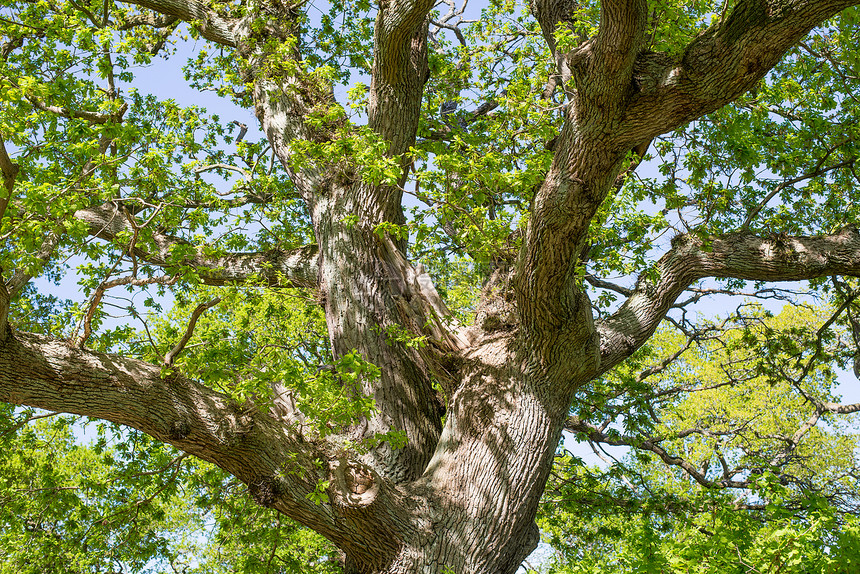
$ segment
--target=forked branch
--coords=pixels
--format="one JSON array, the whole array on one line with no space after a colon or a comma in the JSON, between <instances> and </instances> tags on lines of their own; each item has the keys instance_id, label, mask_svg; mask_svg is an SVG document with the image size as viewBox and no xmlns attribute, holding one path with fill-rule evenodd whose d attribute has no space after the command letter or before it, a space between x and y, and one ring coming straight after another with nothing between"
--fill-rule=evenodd
<instances>
[{"instance_id":1,"label":"forked branch","mask_svg":"<svg viewBox=\"0 0 860 574\"><path fill-rule=\"evenodd\" d=\"M756 85L775 64L814 27L846 8L860 4L859 0L739 0L728 16L718 21L688 44L680 60L664 54L641 53L637 60L637 84L641 87L627 109L625 128L632 144L665 133L727 104Z\"/></svg>"}]
</instances>

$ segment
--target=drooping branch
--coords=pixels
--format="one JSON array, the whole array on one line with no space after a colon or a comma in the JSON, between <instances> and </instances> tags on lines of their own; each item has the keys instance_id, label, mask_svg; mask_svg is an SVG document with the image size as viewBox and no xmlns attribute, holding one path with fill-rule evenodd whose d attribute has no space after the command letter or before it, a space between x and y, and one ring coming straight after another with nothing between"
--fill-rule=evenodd
<instances>
[{"instance_id":1,"label":"drooping branch","mask_svg":"<svg viewBox=\"0 0 860 574\"><path fill-rule=\"evenodd\" d=\"M232 253L208 257L199 249L195 255L183 259L181 263L197 270L203 282L210 285L221 285L246 281L254 277L271 285L316 288L318 280L317 260L318 250L316 244L287 250L273 249L262 252ZM77 211L74 217L87 223L91 234L100 238L110 241L122 233L133 234L134 229L128 219L130 215L123 207L110 203ZM144 249L135 244L130 247L131 253L136 257L151 264L166 267L171 265L171 251L179 247L188 247L190 243L182 239L154 230L151 235L152 249Z\"/></svg>"},{"instance_id":2,"label":"drooping branch","mask_svg":"<svg viewBox=\"0 0 860 574\"><path fill-rule=\"evenodd\" d=\"M673 247L658 263L659 280L640 279L631 295L615 313L597 325L601 340L601 359L600 372L605 372L633 353L652 335L676 299L693 283L706 277L731 278L759 281L798 281L833 275L860 276L860 234L856 227L847 227L832 235L808 237L804 236L783 236L761 237L748 233L731 234L713 238L706 244L691 236L677 236L673 242Z\"/></svg>"},{"instance_id":3,"label":"drooping branch","mask_svg":"<svg viewBox=\"0 0 860 574\"><path fill-rule=\"evenodd\" d=\"M857 0L740 0L726 18L717 22L688 45L679 60L664 54L642 53L637 60L634 75L639 90L627 110L625 128L632 144L654 137L726 105L751 88L795 45L814 27L848 7L860 4Z\"/></svg>"}]
</instances>

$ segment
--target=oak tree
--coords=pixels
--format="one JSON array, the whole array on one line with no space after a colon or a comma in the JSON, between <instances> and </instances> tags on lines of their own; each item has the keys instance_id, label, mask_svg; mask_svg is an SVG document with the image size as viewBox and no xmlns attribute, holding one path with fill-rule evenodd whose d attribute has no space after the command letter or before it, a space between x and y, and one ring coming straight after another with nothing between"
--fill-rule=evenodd
<instances>
[{"instance_id":1,"label":"oak tree","mask_svg":"<svg viewBox=\"0 0 860 574\"><path fill-rule=\"evenodd\" d=\"M535 517L565 426L592 439L650 445L653 453L713 489L743 487L744 472L717 474L666 450L644 425L640 441L600 423L616 397L650 397L646 374L663 369L678 353L645 364L638 353L666 321L694 348L719 327L699 320L692 306L710 296L785 297L776 282L793 281L830 299L836 314L825 330L856 325L855 278L860 272L856 171L860 28L853 0L738 0L725 2L656 0L490 2L486 7L425 0L319 2L174 0L6 1L0 19L0 167L3 175L0 310L0 400L9 403L3 437L22 431L33 451L9 469L42 461L43 478L59 471L38 450L50 430L21 430L36 408L100 419L132 429L115 434L123 448L97 443L97 455L140 466L124 478L192 474L186 454L198 459L204 483L244 484L252 500L275 511L256 525L276 556L279 532L292 537L294 520L336 545L347 572L514 572L539 541ZM195 42L184 72L188 84L253 111L261 130L178 103L134 78L140 67L170 62L184 35ZM42 509L21 527L46 539L80 533L81 549L110 543L110 536L85 540L109 515L86 511L45 526ZM154 525L169 522L169 499L182 493L168 480L122 512L128 521L145 511ZM49 480L45 491L69 505L108 498L109 481L89 479L62 496ZM815 420L860 409L804 389ZM796 368L772 371L804 390L803 350L787 347ZM195 500L213 510L241 504L230 493ZM80 297L64 300L50 285L65 279L80 284ZM854 358L850 345L830 358L845 365ZM136 538L142 553L158 553L158 543ZM660 174L637 174L649 156ZM784 429L786 453L800 444Z\"/></svg>"}]
</instances>

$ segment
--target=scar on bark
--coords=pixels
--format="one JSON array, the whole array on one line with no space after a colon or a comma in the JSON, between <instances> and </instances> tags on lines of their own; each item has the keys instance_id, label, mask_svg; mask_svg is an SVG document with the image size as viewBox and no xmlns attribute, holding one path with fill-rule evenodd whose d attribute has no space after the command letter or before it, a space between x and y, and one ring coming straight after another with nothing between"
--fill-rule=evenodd
<instances>
[{"instance_id":1,"label":"scar on bark","mask_svg":"<svg viewBox=\"0 0 860 574\"><path fill-rule=\"evenodd\" d=\"M184 420L178 419L171 424L168 435L171 440L183 440L190 434L191 428L188 422Z\"/></svg>"},{"instance_id":2,"label":"scar on bark","mask_svg":"<svg viewBox=\"0 0 860 574\"><path fill-rule=\"evenodd\" d=\"M332 470L332 499L339 507L356 509L366 507L373 503L379 494L380 486L380 481L369 467L344 459L340 459Z\"/></svg>"}]
</instances>

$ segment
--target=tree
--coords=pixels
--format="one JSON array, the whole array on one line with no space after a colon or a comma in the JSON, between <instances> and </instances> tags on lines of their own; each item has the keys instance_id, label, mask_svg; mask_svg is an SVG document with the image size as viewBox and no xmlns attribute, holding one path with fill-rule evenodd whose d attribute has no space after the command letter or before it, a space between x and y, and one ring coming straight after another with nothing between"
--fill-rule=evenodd
<instances>
[{"instance_id":1,"label":"tree","mask_svg":"<svg viewBox=\"0 0 860 574\"><path fill-rule=\"evenodd\" d=\"M589 408L579 398L644 346L665 319L695 344L711 329L683 311L710 293L741 294L747 281L761 297L770 282L803 281L833 300L841 321L854 322L854 276L860 274L860 248L854 187L857 132L857 14L850 0L741 0L725 3L532 1L527 8L495 0L471 21L461 5L415 0L335 4L161 0L39 2L7 1L2 18L2 214L4 288L0 292L0 401L123 424L209 463L243 482L254 501L321 534L341 549L346 572L513 572L539 541L535 516L565 424L577 428ZM253 109L265 137L246 142L246 128L134 89L134 68L164 55L182 32L198 39L198 51L185 68L189 83ZM59 281L74 264L85 300L64 303L32 278ZM637 179L636 169L654 141L664 178ZM403 201L407 192L428 207L407 221ZM859 408L808 398L820 414ZM169 319L155 317L168 294L177 302ZM105 322L113 308L128 313L128 325ZM370 77L349 91L350 113L338 86ZM632 288L610 280L639 274ZM34 414L10 409L13 421Z\"/></svg>"},{"instance_id":2,"label":"tree","mask_svg":"<svg viewBox=\"0 0 860 574\"><path fill-rule=\"evenodd\" d=\"M567 424L578 429L590 443L631 446L629 453L606 468L589 468L571 454L562 458L553 470L539 522L557 552L553 572L852 572L860 562L860 541L857 518L856 414L827 413L826 427L810 424L821 416L817 403L834 401L835 375L828 364L844 340L825 334L833 314L819 307L788 307L776 317L749 304L716 339L703 340L701 346L690 348L678 334L663 328L651 339L648 357L677 356L664 370L650 374L647 391L630 398L648 406L628 405L626 413L649 412L638 422L626 420L623 431L574 419ZM618 407L603 407L607 418ZM802 347L805 360L797 362Z\"/></svg>"}]
</instances>

